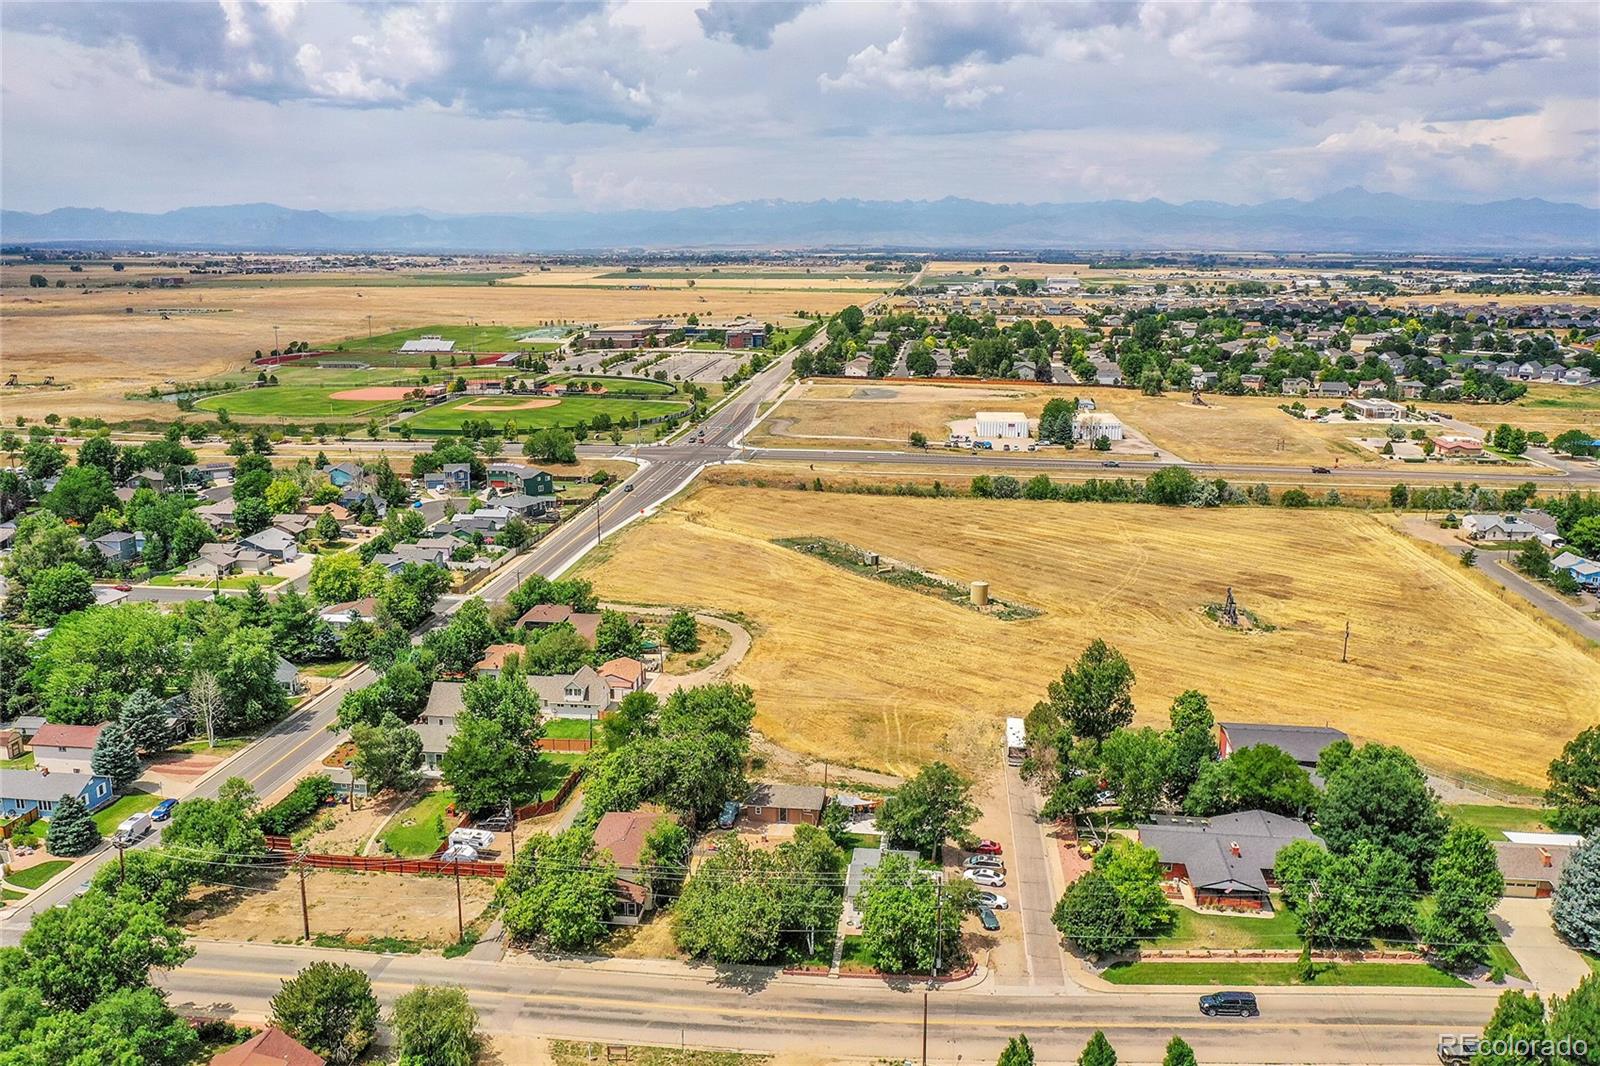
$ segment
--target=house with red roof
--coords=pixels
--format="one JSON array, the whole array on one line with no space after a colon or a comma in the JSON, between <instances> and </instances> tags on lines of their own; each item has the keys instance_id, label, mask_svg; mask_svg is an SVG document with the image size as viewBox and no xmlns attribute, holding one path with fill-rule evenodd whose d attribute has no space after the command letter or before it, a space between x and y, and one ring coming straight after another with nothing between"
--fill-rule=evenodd
<instances>
[{"instance_id":1,"label":"house with red roof","mask_svg":"<svg viewBox=\"0 0 1600 1066\"><path fill-rule=\"evenodd\" d=\"M635 810L624 812L609 812L601 817L594 830L594 842L597 850L608 851L618 867L617 886L619 901L614 920L621 924L638 924L644 914L654 906L653 896L640 865L640 855L648 833L661 821L672 820L672 816L659 810Z\"/></svg>"},{"instance_id":2,"label":"house with red roof","mask_svg":"<svg viewBox=\"0 0 1600 1066\"><path fill-rule=\"evenodd\" d=\"M30 747L34 755L35 767L49 772L92 775L90 761L93 750L105 724L89 726L48 724L39 729L31 739Z\"/></svg>"},{"instance_id":3,"label":"house with red roof","mask_svg":"<svg viewBox=\"0 0 1600 1066\"><path fill-rule=\"evenodd\" d=\"M210 1060L210 1066L325 1066L326 1060L305 1047L281 1029L273 1027L267 1029L241 1044L220 1052Z\"/></svg>"},{"instance_id":4,"label":"house with red roof","mask_svg":"<svg viewBox=\"0 0 1600 1066\"><path fill-rule=\"evenodd\" d=\"M646 669L644 663L636 659L620 657L609 660L595 670L609 688L609 699L612 704L618 703L630 693L643 690L646 683Z\"/></svg>"}]
</instances>

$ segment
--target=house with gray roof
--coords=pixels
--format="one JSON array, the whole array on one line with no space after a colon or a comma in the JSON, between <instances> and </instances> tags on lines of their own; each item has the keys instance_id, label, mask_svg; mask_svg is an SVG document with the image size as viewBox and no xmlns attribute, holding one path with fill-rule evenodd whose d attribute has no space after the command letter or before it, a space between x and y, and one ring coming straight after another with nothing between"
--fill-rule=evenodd
<instances>
[{"instance_id":1,"label":"house with gray roof","mask_svg":"<svg viewBox=\"0 0 1600 1066\"><path fill-rule=\"evenodd\" d=\"M1277 885L1273 872L1279 850L1298 839L1322 843L1304 822L1263 811L1251 810L1209 818L1155 816L1150 823L1135 826L1141 844L1156 850L1165 877L1198 906L1261 911L1270 905L1270 891Z\"/></svg>"},{"instance_id":2,"label":"house with gray roof","mask_svg":"<svg viewBox=\"0 0 1600 1066\"><path fill-rule=\"evenodd\" d=\"M422 750L425 771L437 771L457 727L457 720L464 708L464 682L436 681L430 690L427 703L418 718L411 727L422 739Z\"/></svg>"},{"instance_id":3,"label":"house with gray roof","mask_svg":"<svg viewBox=\"0 0 1600 1066\"><path fill-rule=\"evenodd\" d=\"M47 818L64 795L76 798L84 802L91 813L113 802L114 792L110 778L89 774L52 772L46 769L27 770L6 770L0 777L0 817L11 818L36 809L41 817Z\"/></svg>"},{"instance_id":4,"label":"house with gray roof","mask_svg":"<svg viewBox=\"0 0 1600 1066\"><path fill-rule=\"evenodd\" d=\"M920 861L920 855L914 850L856 847L852 852L845 888L845 921L848 926L858 929L861 920L854 904L868 873L877 868L887 856L900 856L916 867ZM936 871L929 871L930 875L936 876Z\"/></svg>"},{"instance_id":5,"label":"house with gray roof","mask_svg":"<svg viewBox=\"0 0 1600 1066\"><path fill-rule=\"evenodd\" d=\"M573 674L545 676L535 675L526 677L528 684L538 694L544 713L563 718L596 718L610 706L610 686L593 668L585 665Z\"/></svg>"},{"instance_id":6,"label":"house with gray roof","mask_svg":"<svg viewBox=\"0 0 1600 1066\"><path fill-rule=\"evenodd\" d=\"M270 526L239 540L241 547L259 551L275 561L285 562L292 561L298 556L298 549L294 537L285 531L274 526Z\"/></svg>"},{"instance_id":7,"label":"house with gray roof","mask_svg":"<svg viewBox=\"0 0 1600 1066\"><path fill-rule=\"evenodd\" d=\"M799 823L818 825L826 802L826 791L819 786L766 782L754 783L744 801L743 816L753 821L768 824L784 824Z\"/></svg>"},{"instance_id":8,"label":"house with gray roof","mask_svg":"<svg viewBox=\"0 0 1600 1066\"><path fill-rule=\"evenodd\" d=\"M1268 744L1287 752L1297 763L1309 769L1315 767L1323 750L1335 742L1349 739L1341 730L1325 727L1269 724L1217 723L1219 753L1224 759L1238 751L1259 744Z\"/></svg>"},{"instance_id":9,"label":"house with gray roof","mask_svg":"<svg viewBox=\"0 0 1600 1066\"><path fill-rule=\"evenodd\" d=\"M1525 843L1505 841L1494 841L1496 860L1505 882L1504 897L1549 899L1559 883L1562 871L1575 848L1570 845L1547 843Z\"/></svg>"}]
</instances>

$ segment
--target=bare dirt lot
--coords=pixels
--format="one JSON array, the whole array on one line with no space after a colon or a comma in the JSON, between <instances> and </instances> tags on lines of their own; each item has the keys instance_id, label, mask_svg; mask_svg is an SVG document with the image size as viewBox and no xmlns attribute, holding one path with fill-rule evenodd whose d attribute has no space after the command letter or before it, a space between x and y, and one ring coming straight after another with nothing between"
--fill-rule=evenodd
<instances>
[{"instance_id":1,"label":"bare dirt lot","mask_svg":"<svg viewBox=\"0 0 1600 1066\"><path fill-rule=\"evenodd\" d=\"M635 603L694 603L742 614L756 626L753 650L731 674L757 690L759 728L782 746L849 764L905 772L936 756L971 767L990 757L1004 716L1025 714L1063 667L1097 635L1123 650L1136 669L1140 721L1160 724L1173 697L1188 687L1208 693L1218 719L1336 725L1360 739L1400 743L1429 763L1528 784L1541 783L1548 760L1580 729L1600 721L1600 655L1505 602L1493 586L1370 516L1348 511L1194 510L1141 506L894 498L707 485L621 535L613 549L583 568L609 595ZM796 536L825 536L920 565L957 581L989 580L994 594L1041 609L1039 618L1007 622L851 573L771 541ZM1272 629L1243 633L1222 629L1202 612L1229 588ZM1345 621L1351 624L1350 662L1339 662Z\"/></svg>"},{"instance_id":2,"label":"bare dirt lot","mask_svg":"<svg viewBox=\"0 0 1600 1066\"><path fill-rule=\"evenodd\" d=\"M456 886L451 878L392 874L363 874L315 869L306 876L311 935L340 937L355 943L389 936L442 947L457 941ZM191 892L192 908L182 921L187 930L196 935L220 939L253 942L289 942L303 939L303 929L298 876L286 875L275 880L262 880L250 888L202 885ZM466 922L472 922L492 900L496 883L486 878L462 878L461 890Z\"/></svg>"}]
</instances>

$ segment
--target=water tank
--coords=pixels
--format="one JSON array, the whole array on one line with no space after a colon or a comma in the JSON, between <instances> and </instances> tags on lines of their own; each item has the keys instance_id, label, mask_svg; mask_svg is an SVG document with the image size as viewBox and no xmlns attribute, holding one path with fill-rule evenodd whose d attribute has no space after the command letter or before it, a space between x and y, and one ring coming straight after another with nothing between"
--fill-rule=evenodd
<instances>
[{"instance_id":1,"label":"water tank","mask_svg":"<svg viewBox=\"0 0 1600 1066\"><path fill-rule=\"evenodd\" d=\"M985 581L972 581L970 598L972 604L980 607L987 606L989 602L989 583Z\"/></svg>"},{"instance_id":2,"label":"water tank","mask_svg":"<svg viewBox=\"0 0 1600 1066\"><path fill-rule=\"evenodd\" d=\"M863 551L863 565L871 567L876 567L879 563L879 557L878 553L871 551Z\"/></svg>"}]
</instances>

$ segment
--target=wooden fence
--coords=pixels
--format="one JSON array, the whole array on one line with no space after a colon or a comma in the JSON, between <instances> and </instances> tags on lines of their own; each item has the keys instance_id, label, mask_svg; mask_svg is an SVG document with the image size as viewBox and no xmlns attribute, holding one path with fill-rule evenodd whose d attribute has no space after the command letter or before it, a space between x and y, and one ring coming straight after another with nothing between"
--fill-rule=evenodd
<instances>
[{"instance_id":1,"label":"wooden fence","mask_svg":"<svg viewBox=\"0 0 1600 1066\"><path fill-rule=\"evenodd\" d=\"M309 867L323 869L339 869L383 873L455 875L458 865L461 876L500 878L505 876L507 865L496 862L456 862L433 859L404 859L388 857L323 854L297 855L288 837L269 835L266 839L268 847L285 863L295 858Z\"/></svg>"},{"instance_id":2,"label":"wooden fence","mask_svg":"<svg viewBox=\"0 0 1600 1066\"><path fill-rule=\"evenodd\" d=\"M587 738L563 738L541 737L538 743L540 751L559 752L589 752L593 746L593 741Z\"/></svg>"},{"instance_id":3,"label":"wooden fence","mask_svg":"<svg viewBox=\"0 0 1600 1066\"><path fill-rule=\"evenodd\" d=\"M16 832L39 819L39 812L38 808L33 808L5 822L0 822L0 839L8 839Z\"/></svg>"},{"instance_id":4,"label":"wooden fence","mask_svg":"<svg viewBox=\"0 0 1600 1066\"><path fill-rule=\"evenodd\" d=\"M579 767L568 776L551 799L519 808L516 813L518 818L541 817L555 812L562 806L583 777L583 768Z\"/></svg>"}]
</instances>

